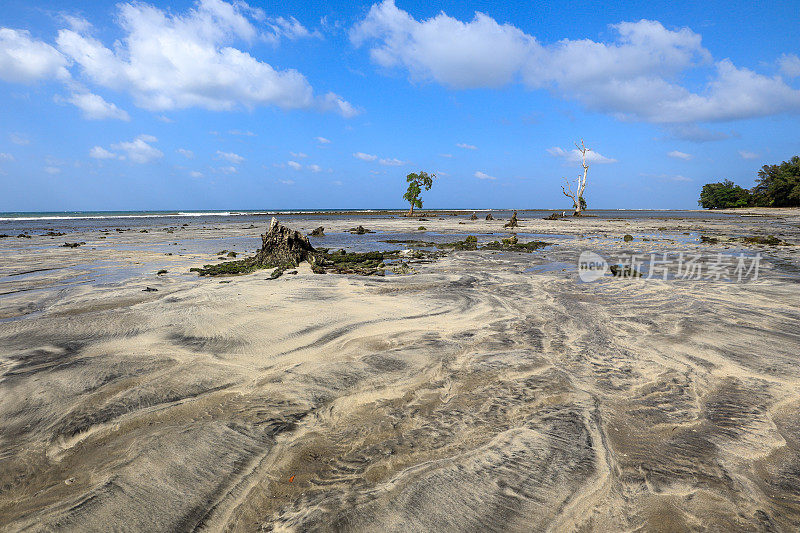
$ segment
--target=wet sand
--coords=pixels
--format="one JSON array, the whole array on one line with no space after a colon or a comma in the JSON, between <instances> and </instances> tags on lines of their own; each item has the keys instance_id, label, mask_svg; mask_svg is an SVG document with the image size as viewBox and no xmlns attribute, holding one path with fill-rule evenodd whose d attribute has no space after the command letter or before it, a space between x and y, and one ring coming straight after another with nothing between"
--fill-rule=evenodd
<instances>
[{"instance_id":1,"label":"wet sand","mask_svg":"<svg viewBox=\"0 0 800 533\"><path fill-rule=\"evenodd\" d=\"M166 230L164 221L144 233L88 230L61 237L0 238L0 528L5 531L306 531L797 531L800 522L800 212L787 210L761 217L632 219L521 220L520 241L536 237L555 244L537 252L456 251L434 262L414 264L415 274L378 277L313 274L305 263L296 274L269 281L269 271L228 278L199 278L187 269L216 261L216 248L252 252L266 226L248 227L234 221ZM752 282L616 279L580 283L575 265L581 250L608 255L624 252L764 253L760 278ZM326 237L311 239L315 247L340 242L358 224L381 233L362 236L378 241L398 235L459 239L467 233L484 242L508 236L502 221L487 221L445 216L418 219L293 217L283 222L305 233L324 225ZM744 245L724 238L775 234L790 246ZM700 234L723 239L715 244L700 243ZM75 249L57 247L65 241L87 243ZM371 244L389 250L403 245Z\"/></svg>"}]
</instances>

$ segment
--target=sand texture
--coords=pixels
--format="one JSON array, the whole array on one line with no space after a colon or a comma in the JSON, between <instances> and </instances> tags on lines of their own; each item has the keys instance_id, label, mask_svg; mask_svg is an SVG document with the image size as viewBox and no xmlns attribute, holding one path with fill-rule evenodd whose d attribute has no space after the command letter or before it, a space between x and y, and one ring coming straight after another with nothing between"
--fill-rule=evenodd
<instances>
[{"instance_id":1,"label":"sand texture","mask_svg":"<svg viewBox=\"0 0 800 533\"><path fill-rule=\"evenodd\" d=\"M520 216L519 240L538 238L555 244L536 252L457 251L432 262L413 264L413 274L379 277L312 273L307 263L273 281L266 270L235 277L201 279L187 269L215 261L218 246L253 254L269 221L251 229L230 221L163 231L164 222L147 233L90 230L64 237L4 238L0 248L0 531L798 531L800 520L800 213L784 210L775 216L703 220L683 219L547 221ZM609 279L578 283L575 264L582 249L607 254L623 250L728 252L739 248L729 242L699 243L699 234L724 238L772 234L791 244L785 246L741 245L741 249L765 254L761 278L751 283ZM295 217L281 221L305 234L322 225L326 235L311 242L322 247L361 223L383 238L426 231L459 239L470 233L483 242L509 236L503 220L487 221L479 211L477 222L461 217L332 219ZM75 249L58 247L65 239L87 243Z\"/></svg>"}]
</instances>

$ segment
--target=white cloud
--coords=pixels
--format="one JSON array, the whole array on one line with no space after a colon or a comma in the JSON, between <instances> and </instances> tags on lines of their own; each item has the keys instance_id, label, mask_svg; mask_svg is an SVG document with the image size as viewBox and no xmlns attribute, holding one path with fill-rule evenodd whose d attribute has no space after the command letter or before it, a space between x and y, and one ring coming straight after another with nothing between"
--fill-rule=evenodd
<instances>
[{"instance_id":1,"label":"white cloud","mask_svg":"<svg viewBox=\"0 0 800 533\"><path fill-rule=\"evenodd\" d=\"M12 154L6 153L0 153L0 160L3 161L14 161L15 159Z\"/></svg>"},{"instance_id":2,"label":"white cloud","mask_svg":"<svg viewBox=\"0 0 800 533\"><path fill-rule=\"evenodd\" d=\"M180 148L175 151L178 153L189 159L193 159L195 155L193 151L187 149L181 148Z\"/></svg>"},{"instance_id":3,"label":"white cloud","mask_svg":"<svg viewBox=\"0 0 800 533\"><path fill-rule=\"evenodd\" d=\"M400 166L408 164L406 163L408 162L404 161L394 158L390 159L383 159L383 158L379 160L379 164L386 166Z\"/></svg>"},{"instance_id":4,"label":"white cloud","mask_svg":"<svg viewBox=\"0 0 800 533\"><path fill-rule=\"evenodd\" d=\"M112 149L125 152L128 159L135 163L144 164L163 157L163 153L159 150L150 144L158 141L155 137L148 135L141 135L132 141L128 142L122 142L111 145Z\"/></svg>"},{"instance_id":5,"label":"white cloud","mask_svg":"<svg viewBox=\"0 0 800 533\"><path fill-rule=\"evenodd\" d=\"M481 171L477 171L474 173L474 177L484 180L496 180L497 178L493 176L487 174Z\"/></svg>"},{"instance_id":6,"label":"white cloud","mask_svg":"<svg viewBox=\"0 0 800 533\"><path fill-rule=\"evenodd\" d=\"M329 144L332 142L328 139L323 137L318 137L315 137L315 139L318 143L323 144Z\"/></svg>"},{"instance_id":7,"label":"white cloud","mask_svg":"<svg viewBox=\"0 0 800 533\"><path fill-rule=\"evenodd\" d=\"M786 76L790 78L800 77L800 57L794 54L784 54L778 59L778 64L781 72Z\"/></svg>"},{"instance_id":8,"label":"white cloud","mask_svg":"<svg viewBox=\"0 0 800 533\"><path fill-rule=\"evenodd\" d=\"M324 111L332 111L337 113L346 118L351 118L359 114L361 111L338 95L332 92L328 92L320 99L320 109Z\"/></svg>"},{"instance_id":9,"label":"white cloud","mask_svg":"<svg viewBox=\"0 0 800 533\"><path fill-rule=\"evenodd\" d=\"M299 163L295 161L290 161L287 161L287 166L295 170L300 170L302 167L303 166Z\"/></svg>"},{"instance_id":10,"label":"white cloud","mask_svg":"<svg viewBox=\"0 0 800 533\"><path fill-rule=\"evenodd\" d=\"M700 143L727 139L737 135L733 133L730 134L713 130L693 124L673 124L666 127L674 138Z\"/></svg>"},{"instance_id":11,"label":"white cloud","mask_svg":"<svg viewBox=\"0 0 800 533\"><path fill-rule=\"evenodd\" d=\"M226 160L231 163L236 165L237 164L241 164L245 159L245 158L235 153L229 152L223 152L218 150L216 153L217 159L221 159Z\"/></svg>"},{"instance_id":12,"label":"white cloud","mask_svg":"<svg viewBox=\"0 0 800 533\"><path fill-rule=\"evenodd\" d=\"M196 171L190 171L189 175L194 178L200 178L204 176L202 172Z\"/></svg>"},{"instance_id":13,"label":"white cloud","mask_svg":"<svg viewBox=\"0 0 800 533\"><path fill-rule=\"evenodd\" d=\"M477 146L469 144L463 143L457 143L456 146L463 149L472 150L477 150Z\"/></svg>"},{"instance_id":14,"label":"white cloud","mask_svg":"<svg viewBox=\"0 0 800 533\"><path fill-rule=\"evenodd\" d=\"M451 154L447 153L438 154L442 157L447 158L451 158L454 156Z\"/></svg>"},{"instance_id":15,"label":"white cloud","mask_svg":"<svg viewBox=\"0 0 800 533\"><path fill-rule=\"evenodd\" d=\"M164 115L160 115L155 118L160 121L167 124L175 122L172 119Z\"/></svg>"},{"instance_id":16,"label":"white cloud","mask_svg":"<svg viewBox=\"0 0 800 533\"><path fill-rule=\"evenodd\" d=\"M0 79L9 82L28 84L47 79L68 80L70 75L67 69L68 59L53 47L41 41L33 39L28 31L5 28L0 28Z\"/></svg>"},{"instance_id":17,"label":"white cloud","mask_svg":"<svg viewBox=\"0 0 800 533\"><path fill-rule=\"evenodd\" d=\"M55 175L61 173L61 168L52 166L51 166L44 167L43 171L51 175Z\"/></svg>"},{"instance_id":18,"label":"white cloud","mask_svg":"<svg viewBox=\"0 0 800 533\"><path fill-rule=\"evenodd\" d=\"M266 37L271 40L276 41L283 37L293 40L304 38L315 37L320 38L323 36L317 31L311 32L293 17L286 18L282 17L270 19L269 24L272 30L272 34Z\"/></svg>"},{"instance_id":19,"label":"white cloud","mask_svg":"<svg viewBox=\"0 0 800 533\"><path fill-rule=\"evenodd\" d=\"M91 120L115 119L129 122L130 118L127 112L119 108L114 104L106 101L99 95L87 92L82 92L73 94L66 100L82 110L84 118Z\"/></svg>"},{"instance_id":20,"label":"white cloud","mask_svg":"<svg viewBox=\"0 0 800 533\"><path fill-rule=\"evenodd\" d=\"M749 151L743 150L739 150L738 153L743 159L756 159L760 156L758 155L760 154Z\"/></svg>"},{"instance_id":21,"label":"white cloud","mask_svg":"<svg viewBox=\"0 0 800 533\"><path fill-rule=\"evenodd\" d=\"M331 183L336 186L341 186L343 184L342 181L338 180L336 180Z\"/></svg>"},{"instance_id":22,"label":"white cloud","mask_svg":"<svg viewBox=\"0 0 800 533\"><path fill-rule=\"evenodd\" d=\"M692 159L693 156L690 154L682 152L675 150L668 152L668 156L672 158L680 159L684 160L688 160Z\"/></svg>"},{"instance_id":23,"label":"white cloud","mask_svg":"<svg viewBox=\"0 0 800 533\"><path fill-rule=\"evenodd\" d=\"M22 134L17 133L13 133L9 135L10 141L15 144L23 146L31 143L30 139L26 136Z\"/></svg>"},{"instance_id":24,"label":"white cloud","mask_svg":"<svg viewBox=\"0 0 800 533\"><path fill-rule=\"evenodd\" d=\"M120 158L120 156L99 146L96 146L89 150L89 156L95 159L116 159Z\"/></svg>"},{"instance_id":25,"label":"white cloud","mask_svg":"<svg viewBox=\"0 0 800 533\"><path fill-rule=\"evenodd\" d=\"M358 152L353 154L353 157L365 161L374 161L378 159L376 155L368 154L362 152Z\"/></svg>"},{"instance_id":26,"label":"white cloud","mask_svg":"<svg viewBox=\"0 0 800 533\"><path fill-rule=\"evenodd\" d=\"M296 158L306 158L308 157L307 154L306 154L302 152L290 152L290 155Z\"/></svg>"},{"instance_id":27,"label":"white cloud","mask_svg":"<svg viewBox=\"0 0 800 533\"><path fill-rule=\"evenodd\" d=\"M689 124L699 122L726 121L800 111L800 91L788 85L779 77L768 77L734 65L728 58L714 62L700 35L687 28L667 29L658 21L642 20L611 25L613 39L607 42L563 39L548 46L510 24L500 24L486 15L477 12L471 21L464 22L442 13L430 19L418 21L395 5L394 0L386 0L372 6L366 17L351 29L350 38L355 45L368 44L372 61L383 67L403 67L412 80L430 80L452 88L500 87L519 80L528 87L550 89L561 97L579 101L589 109L610 114L620 119L666 124ZM713 72L705 86L695 93L679 83L686 71L713 65ZM794 57L784 56L779 63L785 75L796 72Z\"/></svg>"},{"instance_id":28,"label":"white cloud","mask_svg":"<svg viewBox=\"0 0 800 533\"><path fill-rule=\"evenodd\" d=\"M231 130L228 133L231 135L244 136L248 136L252 137L257 135L251 131Z\"/></svg>"},{"instance_id":29,"label":"white cloud","mask_svg":"<svg viewBox=\"0 0 800 533\"><path fill-rule=\"evenodd\" d=\"M568 151L559 147L547 148L547 152L553 156L563 158L566 162L573 163L581 162L582 159L580 150L574 149ZM617 159L608 158L590 149L586 152L586 159L587 163L607 164L617 162Z\"/></svg>"},{"instance_id":30,"label":"white cloud","mask_svg":"<svg viewBox=\"0 0 800 533\"><path fill-rule=\"evenodd\" d=\"M308 169L315 173L321 172L323 169L319 165L315 164L312 164L307 166Z\"/></svg>"},{"instance_id":31,"label":"white cloud","mask_svg":"<svg viewBox=\"0 0 800 533\"><path fill-rule=\"evenodd\" d=\"M232 45L237 41L252 42L260 35L253 22L263 17L241 0L229 4L222 0L198 0L194 7L182 13L166 11L145 3L135 2L118 4L117 18L124 34L110 49L97 39L74 29L60 29L56 42L59 50L76 64L87 78L98 85L116 90L130 92L137 106L157 111L197 107L212 110L225 110L272 105L286 109L310 109L331 110L352 117L352 105L334 95L316 96L306 77L294 69L278 70ZM294 26L290 24L282 29L284 36Z\"/></svg>"},{"instance_id":32,"label":"white cloud","mask_svg":"<svg viewBox=\"0 0 800 533\"><path fill-rule=\"evenodd\" d=\"M285 185L291 185L295 184L295 181L290 179L286 179L288 180L280 180L280 184L281 183Z\"/></svg>"},{"instance_id":33,"label":"white cloud","mask_svg":"<svg viewBox=\"0 0 800 533\"><path fill-rule=\"evenodd\" d=\"M693 181L692 179L681 175L675 175L674 176L670 176L666 179L668 179L671 181L682 182L688 182Z\"/></svg>"},{"instance_id":34,"label":"white cloud","mask_svg":"<svg viewBox=\"0 0 800 533\"><path fill-rule=\"evenodd\" d=\"M215 172L221 173L227 175L234 174L238 172L237 168L233 166L227 166L225 167L219 167L215 169L214 168Z\"/></svg>"}]
</instances>

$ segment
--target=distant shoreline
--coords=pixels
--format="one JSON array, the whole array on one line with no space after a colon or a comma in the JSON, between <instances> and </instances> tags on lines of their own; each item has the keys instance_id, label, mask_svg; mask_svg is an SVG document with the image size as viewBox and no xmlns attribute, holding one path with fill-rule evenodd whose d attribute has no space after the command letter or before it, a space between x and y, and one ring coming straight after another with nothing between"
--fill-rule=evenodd
<instances>
[{"instance_id":1,"label":"distant shoreline","mask_svg":"<svg viewBox=\"0 0 800 533\"><path fill-rule=\"evenodd\" d=\"M112 219L173 218L200 217L272 216L322 215L355 216L399 216L407 214L407 209L275 209L273 210L182 210L124 211L73 211L55 212L51 211L31 212L0 212L0 221L26 221ZM539 213L565 212L570 213L572 209L556 208L466 208L462 209L426 209L415 211L413 217L451 215L461 215L474 213L496 213L500 212ZM711 210L695 209L666 209L624 208L622 209L600 209L588 210L587 214L594 212L606 213L621 212L707 212ZM719 213L739 213L748 210L712 210ZM768 211L782 208L760 208Z\"/></svg>"}]
</instances>

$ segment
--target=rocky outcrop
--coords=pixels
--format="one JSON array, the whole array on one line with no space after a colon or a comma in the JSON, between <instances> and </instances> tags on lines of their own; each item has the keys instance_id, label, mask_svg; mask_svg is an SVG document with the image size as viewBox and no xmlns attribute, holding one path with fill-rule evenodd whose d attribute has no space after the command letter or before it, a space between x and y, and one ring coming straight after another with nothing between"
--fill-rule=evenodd
<instances>
[{"instance_id":1,"label":"rocky outcrop","mask_svg":"<svg viewBox=\"0 0 800 533\"><path fill-rule=\"evenodd\" d=\"M319 236L324 236L324 227L320 226L311 231L310 236L321 237Z\"/></svg>"}]
</instances>

